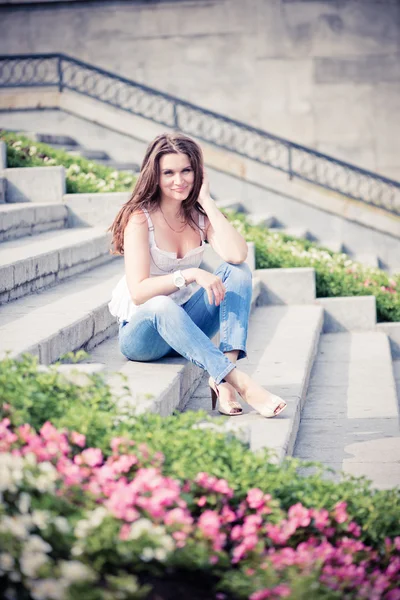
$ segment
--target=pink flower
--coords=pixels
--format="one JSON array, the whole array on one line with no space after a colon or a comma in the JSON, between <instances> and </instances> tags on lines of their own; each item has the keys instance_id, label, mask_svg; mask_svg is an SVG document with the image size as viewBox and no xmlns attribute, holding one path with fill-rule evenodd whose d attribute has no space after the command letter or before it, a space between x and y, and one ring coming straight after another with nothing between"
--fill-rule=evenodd
<instances>
[{"instance_id":1,"label":"pink flower","mask_svg":"<svg viewBox=\"0 0 400 600\"><path fill-rule=\"evenodd\" d=\"M347 506L347 502L340 502L335 505L334 510L334 517L338 524L339 523L344 523L349 518L346 510Z\"/></svg>"},{"instance_id":2,"label":"pink flower","mask_svg":"<svg viewBox=\"0 0 400 600\"><path fill-rule=\"evenodd\" d=\"M327 510L325 509L317 510L313 509L315 510L312 510L312 518L313 516L315 526L318 530L323 531L325 527L329 524L329 514Z\"/></svg>"},{"instance_id":3,"label":"pink flower","mask_svg":"<svg viewBox=\"0 0 400 600\"><path fill-rule=\"evenodd\" d=\"M360 537L361 533L361 529L355 522L351 522L348 526L348 527L347 531L355 537Z\"/></svg>"},{"instance_id":4,"label":"pink flower","mask_svg":"<svg viewBox=\"0 0 400 600\"><path fill-rule=\"evenodd\" d=\"M87 448L79 455L75 457L76 464L80 464L84 463L91 467L94 467L102 464L103 460L103 456L102 451L98 448Z\"/></svg>"},{"instance_id":5,"label":"pink flower","mask_svg":"<svg viewBox=\"0 0 400 600\"><path fill-rule=\"evenodd\" d=\"M261 489L255 488L253 488L248 491L246 499L248 504L250 508L255 509L259 508L264 505L265 501L264 498L264 494Z\"/></svg>"},{"instance_id":6,"label":"pink flower","mask_svg":"<svg viewBox=\"0 0 400 600\"><path fill-rule=\"evenodd\" d=\"M77 432L73 431L72 431L70 435L71 441L74 444L78 446L83 448L85 446L86 442L86 436Z\"/></svg>"},{"instance_id":7,"label":"pink flower","mask_svg":"<svg viewBox=\"0 0 400 600\"><path fill-rule=\"evenodd\" d=\"M312 511L304 507L301 503L297 503L289 508L288 515L290 520L292 520L296 522L298 526L306 527L310 524L311 520L310 514L312 514Z\"/></svg>"},{"instance_id":8,"label":"pink flower","mask_svg":"<svg viewBox=\"0 0 400 600\"><path fill-rule=\"evenodd\" d=\"M213 490L215 492L231 497L233 496L233 491L229 486L226 480L222 479L219 479L214 483Z\"/></svg>"},{"instance_id":9,"label":"pink flower","mask_svg":"<svg viewBox=\"0 0 400 600\"><path fill-rule=\"evenodd\" d=\"M122 525L122 526L119 533L119 539L123 540L124 541L128 539L131 530L131 526L128 524L126 523Z\"/></svg>"},{"instance_id":10,"label":"pink flower","mask_svg":"<svg viewBox=\"0 0 400 600\"><path fill-rule=\"evenodd\" d=\"M220 525L220 519L218 514L214 511L210 510L206 510L200 517L198 521L198 527L206 537L213 538L219 533Z\"/></svg>"},{"instance_id":11,"label":"pink flower","mask_svg":"<svg viewBox=\"0 0 400 600\"><path fill-rule=\"evenodd\" d=\"M181 524L182 525L190 525L193 523L193 519L187 511L185 511L181 508L174 508L166 513L164 517L164 521L165 525Z\"/></svg>"},{"instance_id":12,"label":"pink flower","mask_svg":"<svg viewBox=\"0 0 400 600\"><path fill-rule=\"evenodd\" d=\"M236 515L234 511L232 509L225 505L222 509L221 514L223 524L230 523L236 520Z\"/></svg>"},{"instance_id":13,"label":"pink flower","mask_svg":"<svg viewBox=\"0 0 400 600\"><path fill-rule=\"evenodd\" d=\"M281 598L284 598L290 596L291 592L291 590L289 586L285 584L281 584L277 586L272 590L275 595Z\"/></svg>"},{"instance_id":14,"label":"pink flower","mask_svg":"<svg viewBox=\"0 0 400 600\"><path fill-rule=\"evenodd\" d=\"M199 507L203 507L206 504L207 500L206 496L201 496L197 502L197 504Z\"/></svg>"}]
</instances>

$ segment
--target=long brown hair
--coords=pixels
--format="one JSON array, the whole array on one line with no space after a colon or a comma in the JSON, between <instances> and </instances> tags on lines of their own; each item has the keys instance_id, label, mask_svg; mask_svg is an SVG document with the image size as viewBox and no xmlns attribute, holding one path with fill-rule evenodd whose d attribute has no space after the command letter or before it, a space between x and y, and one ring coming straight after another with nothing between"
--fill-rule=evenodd
<instances>
[{"instance_id":1,"label":"long brown hair","mask_svg":"<svg viewBox=\"0 0 400 600\"><path fill-rule=\"evenodd\" d=\"M206 214L197 201L202 184L203 172L203 156L200 146L192 139L180 133L165 133L156 137L149 145L142 163L140 173L130 199L122 206L109 230L112 232L113 254L124 254L124 231L132 214L139 209L146 208L150 213L157 209L161 200L159 187L160 167L160 159L163 155L171 153L183 153L187 155L194 173L194 181L192 189L187 199L182 202L180 212L188 224L199 228L194 216L195 212Z\"/></svg>"}]
</instances>

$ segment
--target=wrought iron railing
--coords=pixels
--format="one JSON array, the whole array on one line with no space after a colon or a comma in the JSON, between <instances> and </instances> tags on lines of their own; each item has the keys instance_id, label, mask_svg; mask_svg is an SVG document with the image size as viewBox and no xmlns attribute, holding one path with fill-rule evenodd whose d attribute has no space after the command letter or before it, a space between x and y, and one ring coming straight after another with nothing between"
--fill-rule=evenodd
<instances>
[{"instance_id":1,"label":"wrought iron railing","mask_svg":"<svg viewBox=\"0 0 400 600\"><path fill-rule=\"evenodd\" d=\"M400 183L385 177L274 135L140 84L128 79L62 54L0 56L0 88L57 86L60 91L70 90L174 129L178 129L201 140L287 173L290 178L298 178L363 202L384 208L400 215Z\"/></svg>"}]
</instances>

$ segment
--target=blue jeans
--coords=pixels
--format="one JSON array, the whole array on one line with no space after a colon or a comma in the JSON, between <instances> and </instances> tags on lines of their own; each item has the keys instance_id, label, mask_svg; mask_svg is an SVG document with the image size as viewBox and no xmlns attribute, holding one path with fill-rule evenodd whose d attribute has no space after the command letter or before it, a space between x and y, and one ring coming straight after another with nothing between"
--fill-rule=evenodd
<instances>
[{"instance_id":1,"label":"blue jeans","mask_svg":"<svg viewBox=\"0 0 400 600\"><path fill-rule=\"evenodd\" d=\"M247 263L236 265L223 262L216 270L214 274L220 277L226 288L225 296L219 307L209 303L206 291L202 287L181 307L168 296L156 296L142 304L129 322L120 323L119 336L120 349L126 358L136 361L154 361L163 357L181 355L193 363L206 370L217 384L236 366L225 356L224 352L238 350L238 360L246 356L246 344L252 293L252 275ZM220 343L218 349L210 340L220 330Z\"/></svg>"}]
</instances>

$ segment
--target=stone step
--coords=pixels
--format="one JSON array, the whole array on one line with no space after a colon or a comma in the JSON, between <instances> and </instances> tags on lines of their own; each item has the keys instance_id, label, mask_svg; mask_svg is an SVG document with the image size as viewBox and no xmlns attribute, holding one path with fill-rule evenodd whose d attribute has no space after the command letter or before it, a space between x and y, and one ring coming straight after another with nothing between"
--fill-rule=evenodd
<instances>
[{"instance_id":1,"label":"stone step","mask_svg":"<svg viewBox=\"0 0 400 600\"><path fill-rule=\"evenodd\" d=\"M6 200L6 182L4 178L2 177L0 177L0 204L4 204Z\"/></svg>"},{"instance_id":2,"label":"stone step","mask_svg":"<svg viewBox=\"0 0 400 600\"><path fill-rule=\"evenodd\" d=\"M32 204L26 203L18 204L5 204L0 207L0 242L27 236L37 235L46 231L65 228L67 226L68 210L64 204L36 203Z\"/></svg>"},{"instance_id":3,"label":"stone step","mask_svg":"<svg viewBox=\"0 0 400 600\"><path fill-rule=\"evenodd\" d=\"M342 470L354 476L365 476L371 479L376 487L392 487L400 484L400 436L398 406L391 355L387 336L381 332L370 331L322 335L310 382L295 449L294 456L307 460L317 460L338 471Z\"/></svg>"},{"instance_id":4,"label":"stone step","mask_svg":"<svg viewBox=\"0 0 400 600\"><path fill-rule=\"evenodd\" d=\"M90 348L118 330L115 318L109 313L108 306L112 290L124 271L123 260L117 258L109 263L62 282L37 294L30 295L0 307L0 358L9 350L12 357L17 357L27 351L39 357L40 362L47 364L52 363L65 353L83 348Z\"/></svg>"},{"instance_id":5,"label":"stone step","mask_svg":"<svg viewBox=\"0 0 400 600\"><path fill-rule=\"evenodd\" d=\"M343 247L344 249L343 243L339 240L332 239L330 240L319 240L317 244L321 247L326 248L334 252L340 253L343 252Z\"/></svg>"},{"instance_id":6,"label":"stone step","mask_svg":"<svg viewBox=\"0 0 400 600\"><path fill-rule=\"evenodd\" d=\"M98 163L118 171L127 171L131 173L135 173L135 174L140 172L140 165L136 163L131 163L119 162L112 159L105 160L97 160Z\"/></svg>"},{"instance_id":7,"label":"stone step","mask_svg":"<svg viewBox=\"0 0 400 600\"><path fill-rule=\"evenodd\" d=\"M380 262L378 257L376 254L368 253L355 253L357 254L352 254L351 258L355 261L359 262L367 266L373 267L376 268L380 268Z\"/></svg>"},{"instance_id":8,"label":"stone step","mask_svg":"<svg viewBox=\"0 0 400 600\"><path fill-rule=\"evenodd\" d=\"M1 243L0 249L0 305L10 301L36 291L101 264L111 259L110 248L110 236L101 228L77 228L39 234L33 238L24 238Z\"/></svg>"},{"instance_id":9,"label":"stone step","mask_svg":"<svg viewBox=\"0 0 400 600\"><path fill-rule=\"evenodd\" d=\"M16 133L23 135L26 137L35 141L44 143L49 145L62 146L69 146L74 147L78 146L77 141L73 138L67 135L44 133L31 132L31 131L18 130Z\"/></svg>"},{"instance_id":10,"label":"stone step","mask_svg":"<svg viewBox=\"0 0 400 600\"><path fill-rule=\"evenodd\" d=\"M222 200L218 200L216 203L219 209L235 211L234 212L246 213L248 212L243 203L239 201L229 199L226 199Z\"/></svg>"},{"instance_id":11,"label":"stone step","mask_svg":"<svg viewBox=\"0 0 400 600\"><path fill-rule=\"evenodd\" d=\"M110 159L110 156L104 151L86 148L79 147L67 147L63 146L59 148L66 151L71 155L74 155L83 157L89 160L97 161L108 160Z\"/></svg>"},{"instance_id":12,"label":"stone step","mask_svg":"<svg viewBox=\"0 0 400 600\"><path fill-rule=\"evenodd\" d=\"M278 231L286 235L288 235L296 238L311 239L312 237L311 233L305 228L299 227L287 227L283 228L280 228L276 231Z\"/></svg>"},{"instance_id":13,"label":"stone step","mask_svg":"<svg viewBox=\"0 0 400 600\"><path fill-rule=\"evenodd\" d=\"M269 213L251 213L247 215L247 219L251 225L264 227L269 228L276 227L280 225L279 221L273 214Z\"/></svg>"},{"instance_id":14,"label":"stone step","mask_svg":"<svg viewBox=\"0 0 400 600\"><path fill-rule=\"evenodd\" d=\"M91 353L89 362L98 365L104 365L104 370L107 375L108 381L116 395L124 394L129 410L135 409L139 412L155 412L165 416L170 415L178 408L183 408L201 379L203 372L199 367L189 362L182 357L172 357L163 359L150 363L135 362L127 360L121 353L118 346L118 337L113 337L98 345ZM254 310L260 289L260 283L257 278L253 278L252 310ZM124 386L128 387L130 391L128 395L124 391Z\"/></svg>"},{"instance_id":15,"label":"stone step","mask_svg":"<svg viewBox=\"0 0 400 600\"><path fill-rule=\"evenodd\" d=\"M288 408L278 417L271 419L264 418L251 407L243 402L244 414L234 418L235 427L249 430L246 436L253 451L266 447L275 452L279 461L285 456L292 454L300 419L301 410L304 403L308 382L322 327L323 311L320 306L263 306L256 309L250 320L248 343L248 357L238 363L238 368L244 370L257 382L270 391L282 397L288 404ZM194 393L184 410L204 410L215 417L220 414L211 411L209 390L205 381Z\"/></svg>"}]
</instances>

